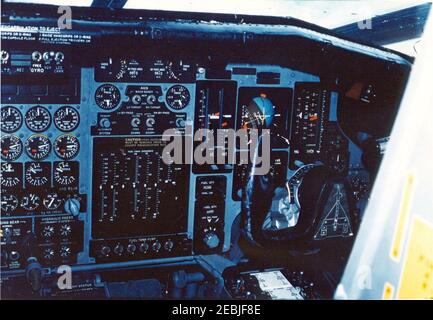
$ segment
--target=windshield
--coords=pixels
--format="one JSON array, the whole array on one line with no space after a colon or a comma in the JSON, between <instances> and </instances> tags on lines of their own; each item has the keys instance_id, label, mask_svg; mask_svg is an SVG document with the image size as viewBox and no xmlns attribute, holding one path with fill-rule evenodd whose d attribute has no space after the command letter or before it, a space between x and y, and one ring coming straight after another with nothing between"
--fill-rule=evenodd
<instances>
[{"instance_id":1,"label":"windshield","mask_svg":"<svg viewBox=\"0 0 433 320\"><path fill-rule=\"evenodd\" d=\"M139 9L173 11L202 12L236 14L292 17L327 28L332 29L395 11L426 3L426 0L386 0L382 1L372 0L289 0L176 0L153 1L133 0L115 0L109 1L93 0L6 0L6 2L20 2L59 5L82 6L100 6L105 3L109 4L117 3L127 9ZM420 40L416 38L410 40L390 44L386 47L414 56L416 55L416 45Z\"/></svg>"},{"instance_id":2,"label":"windshield","mask_svg":"<svg viewBox=\"0 0 433 320\"><path fill-rule=\"evenodd\" d=\"M409 7L426 2L425 0L387 0L383 1L371 0L349 0L320 1L300 0L295 1L289 0L176 0L153 1L132 0L128 0L123 8L132 9L142 9L172 11L206 12L217 13L242 14L255 15L278 16L289 16L322 26L328 28L335 28L350 23L356 22L364 19ZM38 3L58 5L85 6L91 6L93 0L8 0L5 2L15 2Z\"/></svg>"}]
</instances>

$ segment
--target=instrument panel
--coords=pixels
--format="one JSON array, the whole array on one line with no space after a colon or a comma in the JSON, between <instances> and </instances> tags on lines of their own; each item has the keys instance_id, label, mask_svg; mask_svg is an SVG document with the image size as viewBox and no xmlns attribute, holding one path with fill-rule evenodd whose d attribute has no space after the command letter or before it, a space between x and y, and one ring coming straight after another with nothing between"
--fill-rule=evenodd
<instances>
[{"instance_id":1,"label":"instrument panel","mask_svg":"<svg viewBox=\"0 0 433 320\"><path fill-rule=\"evenodd\" d=\"M92 270L195 261L203 257L228 257L238 245L247 204L246 195L251 186L257 159L264 155L248 150L257 131L261 138L269 133L269 169L261 186L257 207L268 204L261 231L272 233L266 241L289 241L281 233L286 228L294 228L295 234L312 233L311 241L322 244L354 237L372 183L372 174L364 167L361 146L342 129L339 116L346 98L351 96L350 86L355 82L350 73L331 74L318 65L314 68L306 67L292 50L293 60L287 59L279 52L269 59L252 45L234 45L232 53L220 43L209 41L203 52L190 51L192 39L162 43L142 40L148 50L111 48L114 37L76 31L77 43L61 43L43 38L45 30L37 30L37 39L18 43L4 32L1 59L2 84L1 89L1 271L7 274L26 273L33 257L48 271L65 264L77 270ZM322 182L326 193L309 195L319 187ZM242 141L236 134L246 131L248 140ZM312 173L332 178L319 181ZM166 155L174 156L175 161L167 163ZM308 208L308 202L320 203L314 208ZM176 50L161 50L162 45ZM306 207L317 216L305 213ZM132 38L142 34L134 30ZM341 86L339 76L347 81ZM304 216L311 220L307 227Z\"/></svg>"},{"instance_id":2,"label":"instrument panel","mask_svg":"<svg viewBox=\"0 0 433 320\"><path fill-rule=\"evenodd\" d=\"M280 76L291 80L285 83L264 85L244 70L253 68L257 72L267 72L267 65L226 65L226 71L234 73L231 80L214 80L205 78L205 68L179 61L164 63L159 60L151 67L141 64L138 57L126 63L124 58L109 58L110 65L103 60L94 68L83 68L75 81L81 84L80 104L35 104L37 97L29 96L28 104L2 104L2 161L1 174L3 222L7 228L9 218L22 218L31 229L23 230L23 234L42 228L41 238L62 239L62 233L56 221L68 221L71 233L79 244L68 249L67 260L59 247L40 257L49 266L59 261L80 264L151 259L226 251L230 245L231 223L240 212L240 190L245 181L240 175L242 165L231 164L217 165L177 164L167 165L162 162L162 150L167 143L162 140L163 131L173 128L185 140L192 139L192 130L205 129L232 129L245 127L249 103L257 97L267 97L275 114L273 131L288 141L290 134L293 94L298 83L320 84L319 77L285 68L277 68ZM277 137L271 146L284 158L273 165L283 167L287 166L288 148ZM286 177L287 169L278 174ZM160 80L171 80L167 84ZM87 247L88 251L78 251ZM54 94L51 101L56 102Z\"/></svg>"}]
</instances>

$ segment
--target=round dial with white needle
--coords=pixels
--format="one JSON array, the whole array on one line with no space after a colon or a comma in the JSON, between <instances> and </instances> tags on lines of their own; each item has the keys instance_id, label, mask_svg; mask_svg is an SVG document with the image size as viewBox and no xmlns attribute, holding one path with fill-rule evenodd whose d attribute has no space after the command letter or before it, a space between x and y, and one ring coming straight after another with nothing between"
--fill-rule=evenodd
<instances>
[{"instance_id":1,"label":"round dial with white needle","mask_svg":"<svg viewBox=\"0 0 433 320\"><path fill-rule=\"evenodd\" d=\"M15 163L5 162L1 164L0 177L0 183L2 187L6 188L10 188L18 186L22 184L22 164L20 163Z\"/></svg>"},{"instance_id":2,"label":"round dial with white needle","mask_svg":"<svg viewBox=\"0 0 433 320\"><path fill-rule=\"evenodd\" d=\"M51 248L46 248L45 250L44 248L43 254L43 258L48 261L50 261L54 259L55 255L55 253L53 249Z\"/></svg>"},{"instance_id":3,"label":"round dial with white needle","mask_svg":"<svg viewBox=\"0 0 433 320\"><path fill-rule=\"evenodd\" d=\"M69 132L75 130L78 126L80 121L80 117L78 112L75 108L68 106L64 106L60 108L54 113L54 123L57 128L62 131Z\"/></svg>"},{"instance_id":4,"label":"round dial with white needle","mask_svg":"<svg viewBox=\"0 0 433 320\"><path fill-rule=\"evenodd\" d=\"M43 201L43 205L44 205L46 209L51 210L55 210L59 208L62 203L62 200L57 193L50 193L46 195Z\"/></svg>"},{"instance_id":5,"label":"round dial with white needle","mask_svg":"<svg viewBox=\"0 0 433 320\"><path fill-rule=\"evenodd\" d=\"M62 237L67 237L71 235L72 231L71 225L67 224L64 224L60 226L59 232Z\"/></svg>"},{"instance_id":6,"label":"round dial with white needle","mask_svg":"<svg viewBox=\"0 0 433 320\"><path fill-rule=\"evenodd\" d=\"M33 193L32 193L25 195L21 200L21 207L22 207L26 210L30 211L34 210L38 208L40 204L40 197L37 195Z\"/></svg>"},{"instance_id":7,"label":"round dial with white needle","mask_svg":"<svg viewBox=\"0 0 433 320\"><path fill-rule=\"evenodd\" d=\"M42 236L46 238L50 238L54 235L55 231L54 227L51 225L45 225L42 230L41 233Z\"/></svg>"},{"instance_id":8,"label":"round dial with white needle","mask_svg":"<svg viewBox=\"0 0 433 320\"><path fill-rule=\"evenodd\" d=\"M168 105L172 108L176 110L180 110L184 108L189 104L190 100L190 94L188 90L185 86L179 85L174 85L167 91L166 96L166 101Z\"/></svg>"},{"instance_id":9,"label":"round dial with white needle","mask_svg":"<svg viewBox=\"0 0 433 320\"><path fill-rule=\"evenodd\" d=\"M71 249L70 247L65 245L66 246L61 246L59 253L59 255L63 258L68 258L71 254Z\"/></svg>"},{"instance_id":10,"label":"round dial with white needle","mask_svg":"<svg viewBox=\"0 0 433 320\"><path fill-rule=\"evenodd\" d=\"M26 184L31 185L29 186L39 187L48 185L50 181L51 167L50 163L46 162L32 162L26 163L25 176Z\"/></svg>"},{"instance_id":11,"label":"round dial with white needle","mask_svg":"<svg viewBox=\"0 0 433 320\"><path fill-rule=\"evenodd\" d=\"M120 102L121 96L119 89L115 86L111 84L104 84L97 88L97 89L95 93L95 101L97 105L101 108L105 110L110 110L116 108Z\"/></svg>"},{"instance_id":12,"label":"round dial with white needle","mask_svg":"<svg viewBox=\"0 0 433 320\"><path fill-rule=\"evenodd\" d=\"M75 136L70 134L65 134L56 138L55 142L54 143L54 150L57 155L61 158L65 160L68 160L74 158L78 153L80 149L79 139Z\"/></svg>"},{"instance_id":13,"label":"round dial with white needle","mask_svg":"<svg viewBox=\"0 0 433 320\"><path fill-rule=\"evenodd\" d=\"M48 137L44 135L40 134L36 134L31 136L27 139L25 146L26 151L29 157L34 160L42 160L48 157L52 147L51 143Z\"/></svg>"},{"instance_id":14,"label":"round dial with white needle","mask_svg":"<svg viewBox=\"0 0 433 320\"><path fill-rule=\"evenodd\" d=\"M1 117L0 121L1 127L1 131L5 132L10 133L17 131L21 126L23 120L21 112L15 107L11 106L1 107Z\"/></svg>"},{"instance_id":15,"label":"round dial with white needle","mask_svg":"<svg viewBox=\"0 0 433 320\"><path fill-rule=\"evenodd\" d=\"M27 127L31 130L35 132L40 132L44 131L50 126L51 122L51 117L50 112L45 108L40 106L37 106L30 108L27 112L25 116L25 120Z\"/></svg>"},{"instance_id":16,"label":"round dial with white needle","mask_svg":"<svg viewBox=\"0 0 433 320\"><path fill-rule=\"evenodd\" d=\"M55 162L54 165L54 183L61 186L70 186L76 184L78 179L78 172L77 174L78 167L76 162L69 162L63 161L65 162Z\"/></svg>"},{"instance_id":17,"label":"round dial with white needle","mask_svg":"<svg viewBox=\"0 0 433 320\"><path fill-rule=\"evenodd\" d=\"M13 211L18 207L19 203L18 199L15 195L9 194L11 195L3 194L1 196L1 208L3 212L7 212L8 213Z\"/></svg>"},{"instance_id":18,"label":"round dial with white needle","mask_svg":"<svg viewBox=\"0 0 433 320\"><path fill-rule=\"evenodd\" d=\"M13 161L17 159L21 156L23 147L23 145L20 139L20 138L15 135L3 135L1 138L1 159L7 161Z\"/></svg>"}]
</instances>

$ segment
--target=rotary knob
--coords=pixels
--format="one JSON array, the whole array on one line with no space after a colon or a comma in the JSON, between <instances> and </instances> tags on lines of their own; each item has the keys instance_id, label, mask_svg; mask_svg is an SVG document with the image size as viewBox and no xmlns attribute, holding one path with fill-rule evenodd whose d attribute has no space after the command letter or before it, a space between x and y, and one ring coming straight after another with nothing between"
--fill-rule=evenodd
<instances>
[{"instance_id":1,"label":"rotary knob","mask_svg":"<svg viewBox=\"0 0 433 320\"><path fill-rule=\"evenodd\" d=\"M124 249L123 245L119 244L117 244L114 249L114 253L118 255L122 255Z\"/></svg>"},{"instance_id":2,"label":"rotary knob","mask_svg":"<svg viewBox=\"0 0 433 320\"><path fill-rule=\"evenodd\" d=\"M78 216L80 212L80 202L78 199L74 198L70 198L65 201L64 208L65 212L74 216Z\"/></svg>"},{"instance_id":3,"label":"rotary knob","mask_svg":"<svg viewBox=\"0 0 433 320\"><path fill-rule=\"evenodd\" d=\"M167 240L164 245L164 249L167 251L172 251L172 250L174 246L174 245L173 241L169 240Z\"/></svg>"},{"instance_id":4,"label":"rotary knob","mask_svg":"<svg viewBox=\"0 0 433 320\"><path fill-rule=\"evenodd\" d=\"M214 249L218 247L220 243L220 239L219 238L215 233L211 232L207 233L206 233L203 239L204 244L210 249Z\"/></svg>"},{"instance_id":5,"label":"rotary knob","mask_svg":"<svg viewBox=\"0 0 433 320\"><path fill-rule=\"evenodd\" d=\"M139 248L140 252L145 253L149 250L149 245L145 242L141 244Z\"/></svg>"},{"instance_id":6,"label":"rotary knob","mask_svg":"<svg viewBox=\"0 0 433 320\"><path fill-rule=\"evenodd\" d=\"M106 257L110 255L111 250L109 246L103 246L100 250L101 257L102 256Z\"/></svg>"},{"instance_id":7,"label":"rotary knob","mask_svg":"<svg viewBox=\"0 0 433 320\"><path fill-rule=\"evenodd\" d=\"M136 249L136 245L134 244L129 244L127 247L127 252L131 254L135 253Z\"/></svg>"},{"instance_id":8,"label":"rotary knob","mask_svg":"<svg viewBox=\"0 0 433 320\"><path fill-rule=\"evenodd\" d=\"M141 124L141 120L138 118L133 118L131 121L131 126L135 128L136 128Z\"/></svg>"},{"instance_id":9,"label":"rotary knob","mask_svg":"<svg viewBox=\"0 0 433 320\"><path fill-rule=\"evenodd\" d=\"M157 99L155 95L149 95L146 100L147 103L150 104L154 104Z\"/></svg>"},{"instance_id":10,"label":"rotary knob","mask_svg":"<svg viewBox=\"0 0 433 320\"><path fill-rule=\"evenodd\" d=\"M162 247L160 242L158 241L156 241L152 246L152 250L156 252L159 252L161 248Z\"/></svg>"},{"instance_id":11,"label":"rotary knob","mask_svg":"<svg viewBox=\"0 0 433 320\"><path fill-rule=\"evenodd\" d=\"M137 94L138 95L134 95L131 100L133 101L131 102L135 105L139 105L140 104L142 100L141 96Z\"/></svg>"},{"instance_id":12,"label":"rotary knob","mask_svg":"<svg viewBox=\"0 0 433 320\"><path fill-rule=\"evenodd\" d=\"M146 122L146 126L150 128L154 126L155 124L155 119L153 118L147 118Z\"/></svg>"},{"instance_id":13,"label":"rotary knob","mask_svg":"<svg viewBox=\"0 0 433 320\"><path fill-rule=\"evenodd\" d=\"M104 118L99 121L99 126L103 128L110 128L111 124L110 120L106 118Z\"/></svg>"}]
</instances>

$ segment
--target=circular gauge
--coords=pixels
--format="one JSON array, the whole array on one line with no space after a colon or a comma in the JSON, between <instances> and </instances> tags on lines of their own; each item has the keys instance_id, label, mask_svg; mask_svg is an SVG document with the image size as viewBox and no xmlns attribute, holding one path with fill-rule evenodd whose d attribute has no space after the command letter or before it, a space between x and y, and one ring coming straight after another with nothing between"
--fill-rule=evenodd
<instances>
[{"instance_id":1,"label":"circular gauge","mask_svg":"<svg viewBox=\"0 0 433 320\"><path fill-rule=\"evenodd\" d=\"M67 106L66 106L59 108L54 114L54 123L57 128L62 131L69 132L75 130L78 126L80 121L80 117L78 112L75 108Z\"/></svg>"},{"instance_id":2,"label":"circular gauge","mask_svg":"<svg viewBox=\"0 0 433 320\"><path fill-rule=\"evenodd\" d=\"M77 137L69 134L65 134L58 137L56 139L54 143L54 149L57 155L61 158L65 160L68 160L74 158L78 153L80 149L80 146L79 141Z\"/></svg>"},{"instance_id":3,"label":"circular gauge","mask_svg":"<svg viewBox=\"0 0 433 320\"><path fill-rule=\"evenodd\" d=\"M57 193L51 193L47 194L43 201L43 205L44 205L46 209L51 210L55 210L59 208L62 202L62 200Z\"/></svg>"},{"instance_id":4,"label":"circular gauge","mask_svg":"<svg viewBox=\"0 0 433 320\"><path fill-rule=\"evenodd\" d=\"M63 186L68 186L76 182L77 178L75 173L75 169L72 167L71 162L56 162L54 166L54 179L55 183L56 183Z\"/></svg>"},{"instance_id":5,"label":"circular gauge","mask_svg":"<svg viewBox=\"0 0 433 320\"><path fill-rule=\"evenodd\" d=\"M51 151L51 143L48 137L44 135L40 134L36 134L29 137L26 142L25 148L27 153L29 157L35 160L40 160L44 159L48 156Z\"/></svg>"},{"instance_id":6,"label":"circular gauge","mask_svg":"<svg viewBox=\"0 0 433 320\"><path fill-rule=\"evenodd\" d=\"M50 225L45 225L41 231L41 235L46 238L50 238L54 235L55 231L54 226Z\"/></svg>"},{"instance_id":7,"label":"circular gauge","mask_svg":"<svg viewBox=\"0 0 433 320\"><path fill-rule=\"evenodd\" d=\"M50 126L51 122L51 116L49 112L46 108L40 106L37 106L30 108L27 112L25 116L25 120L27 127L31 130L35 132L40 132L44 131Z\"/></svg>"},{"instance_id":8,"label":"circular gauge","mask_svg":"<svg viewBox=\"0 0 433 320\"><path fill-rule=\"evenodd\" d=\"M0 183L2 187L6 187L6 188L18 186L21 182L22 176L22 164L18 163L2 163L1 165L0 178Z\"/></svg>"},{"instance_id":9,"label":"circular gauge","mask_svg":"<svg viewBox=\"0 0 433 320\"><path fill-rule=\"evenodd\" d=\"M53 249L51 248L47 248L43 250L43 257L45 260L49 260L49 261L54 259L55 253Z\"/></svg>"},{"instance_id":10,"label":"circular gauge","mask_svg":"<svg viewBox=\"0 0 433 320\"><path fill-rule=\"evenodd\" d=\"M59 232L62 237L69 237L67 236L71 235L72 231L71 226L68 224L64 224L60 226Z\"/></svg>"},{"instance_id":11,"label":"circular gauge","mask_svg":"<svg viewBox=\"0 0 433 320\"><path fill-rule=\"evenodd\" d=\"M2 159L6 161L12 161L18 159L22 153L23 145L19 137L18 137L14 135L5 135L1 137L1 159Z\"/></svg>"},{"instance_id":12,"label":"circular gauge","mask_svg":"<svg viewBox=\"0 0 433 320\"><path fill-rule=\"evenodd\" d=\"M101 108L105 110L109 110L113 109L117 107L120 101L121 95L119 89L115 86L111 84L104 84L97 88L96 92L95 93L95 101L97 105Z\"/></svg>"},{"instance_id":13,"label":"circular gauge","mask_svg":"<svg viewBox=\"0 0 433 320\"><path fill-rule=\"evenodd\" d=\"M1 109L1 120L0 118L1 130L4 132L11 133L16 131L21 127L22 123L22 115L20 111L15 107L11 106L6 106Z\"/></svg>"},{"instance_id":14,"label":"circular gauge","mask_svg":"<svg viewBox=\"0 0 433 320\"><path fill-rule=\"evenodd\" d=\"M29 185L38 187L47 185L50 179L50 171L51 173L50 163L46 162L42 163L32 162L30 163L26 163L25 178L26 181Z\"/></svg>"},{"instance_id":15,"label":"circular gauge","mask_svg":"<svg viewBox=\"0 0 433 320\"><path fill-rule=\"evenodd\" d=\"M66 258L70 256L71 254L71 250L69 246L61 246L60 251L59 249L59 254L62 258Z\"/></svg>"},{"instance_id":16,"label":"circular gauge","mask_svg":"<svg viewBox=\"0 0 433 320\"><path fill-rule=\"evenodd\" d=\"M7 212L11 212L15 210L18 206L19 202L17 197L13 195L9 195L3 194L1 196L1 207L2 211Z\"/></svg>"},{"instance_id":17,"label":"circular gauge","mask_svg":"<svg viewBox=\"0 0 433 320\"><path fill-rule=\"evenodd\" d=\"M167 91L166 96L166 101L169 106L174 109L179 110L184 108L189 104L190 100L190 94L187 88L181 85L174 85Z\"/></svg>"},{"instance_id":18,"label":"circular gauge","mask_svg":"<svg viewBox=\"0 0 433 320\"><path fill-rule=\"evenodd\" d=\"M33 193L31 193L29 194L24 196L21 200L21 207L22 207L26 210L30 211L34 210L38 208L40 204L40 200L39 196Z\"/></svg>"}]
</instances>

